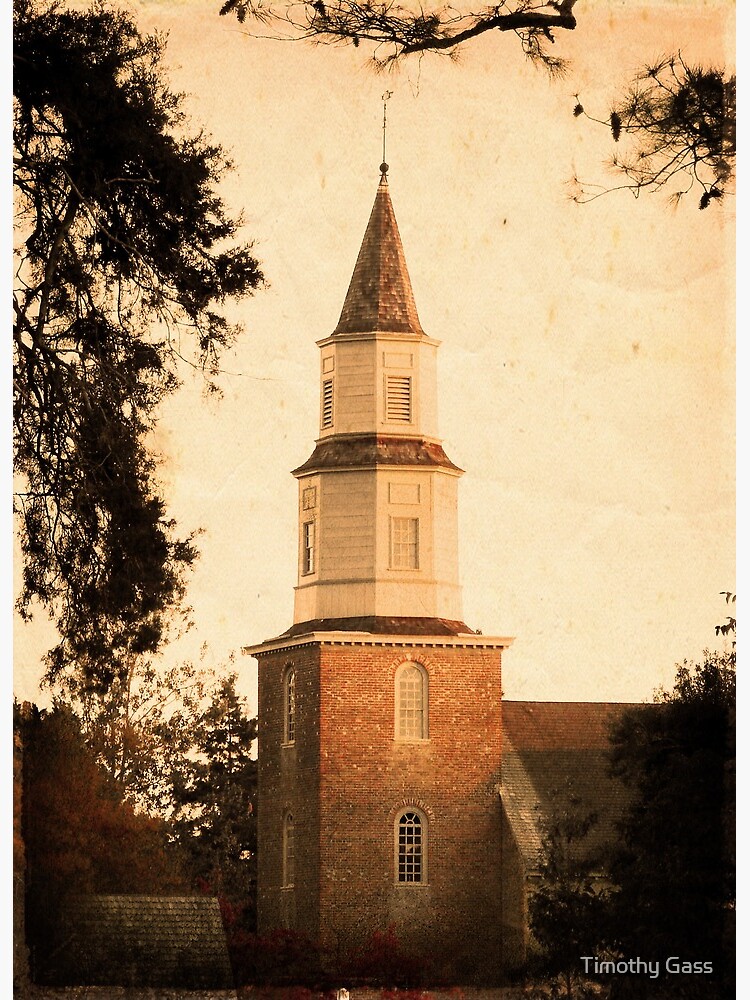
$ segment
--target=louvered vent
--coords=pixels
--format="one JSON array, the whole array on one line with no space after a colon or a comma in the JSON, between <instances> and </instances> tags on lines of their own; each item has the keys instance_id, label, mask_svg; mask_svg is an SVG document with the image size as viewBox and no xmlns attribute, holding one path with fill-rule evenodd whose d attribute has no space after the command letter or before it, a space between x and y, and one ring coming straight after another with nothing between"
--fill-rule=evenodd
<instances>
[{"instance_id":1,"label":"louvered vent","mask_svg":"<svg viewBox=\"0 0 750 1000\"><path fill-rule=\"evenodd\" d=\"M322 428L328 428L333 425L333 379L323 380L322 393Z\"/></svg>"},{"instance_id":2,"label":"louvered vent","mask_svg":"<svg viewBox=\"0 0 750 1000\"><path fill-rule=\"evenodd\" d=\"M411 423L411 376L387 376L386 385L386 421Z\"/></svg>"}]
</instances>

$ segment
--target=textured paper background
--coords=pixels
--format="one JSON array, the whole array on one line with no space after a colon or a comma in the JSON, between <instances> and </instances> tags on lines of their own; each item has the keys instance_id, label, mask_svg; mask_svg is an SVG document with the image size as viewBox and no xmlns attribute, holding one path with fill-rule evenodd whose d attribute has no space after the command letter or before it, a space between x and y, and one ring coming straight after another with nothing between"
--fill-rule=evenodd
<instances>
[{"instance_id":1,"label":"textured paper background","mask_svg":"<svg viewBox=\"0 0 750 1000\"><path fill-rule=\"evenodd\" d=\"M203 525L202 556L189 589L197 629L166 658L194 656L206 641L210 660L220 665L231 651L277 634L290 624L296 568L296 486L288 471L308 458L318 426L317 341L331 332L336 323L374 196L381 156L381 93L390 89L388 147L390 186L422 325L443 343L440 352L441 427L447 454L467 471L460 488L460 554L466 623L487 633L518 637L503 663L505 694L512 698L640 700L673 677L673 663L716 644L713 628L726 612L719 591L734 590L734 197L701 213L693 196L676 211L659 195L611 194L585 207L571 203L566 181L576 172L587 181L609 183L604 164L613 149L609 132L571 114L577 93L589 112L607 117L611 100L642 64L679 49L686 61L734 65L733 4L726 2L577 3L577 31L560 34L555 52L571 60L567 77L554 81L524 61L515 37L489 36L467 45L459 61L428 56L384 77L368 69L365 49L334 49L252 38L206 0L136 4L144 28L170 31L168 60L174 85L190 94L188 109L232 153L237 168L224 185L225 196L244 217L271 286L237 309L247 333L225 360L224 401L202 403L200 382L186 366L184 388L166 409L157 439L173 510L185 531ZM38 702L39 659L51 636L39 624L16 630L16 693ZM243 687L254 700L255 662L242 657Z\"/></svg>"}]
</instances>

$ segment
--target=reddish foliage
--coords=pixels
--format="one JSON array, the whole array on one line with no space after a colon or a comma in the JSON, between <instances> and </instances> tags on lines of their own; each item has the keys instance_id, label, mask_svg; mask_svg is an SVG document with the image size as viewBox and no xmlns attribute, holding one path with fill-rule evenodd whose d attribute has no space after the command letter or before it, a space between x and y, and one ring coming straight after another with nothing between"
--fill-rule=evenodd
<instances>
[{"instance_id":1,"label":"reddish foliage","mask_svg":"<svg viewBox=\"0 0 750 1000\"><path fill-rule=\"evenodd\" d=\"M431 996L429 992L426 992L420 989L410 989L384 988L381 992L381 1000L430 1000Z\"/></svg>"},{"instance_id":2,"label":"reddish foliage","mask_svg":"<svg viewBox=\"0 0 750 1000\"><path fill-rule=\"evenodd\" d=\"M394 926L390 924L385 931L373 931L350 958L349 963L352 975L358 979L369 980L391 986L412 986L420 983L423 979L426 971L424 958L409 952L398 939ZM398 996L403 997L402 991Z\"/></svg>"},{"instance_id":3,"label":"reddish foliage","mask_svg":"<svg viewBox=\"0 0 750 1000\"><path fill-rule=\"evenodd\" d=\"M184 883L176 859L169 851L165 823L135 811L96 763L82 738L77 719L68 711L58 708L49 713L36 713L23 724L23 825L30 884L53 893L131 893L154 894L183 889Z\"/></svg>"},{"instance_id":4,"label":"reddish foliage","mask_svg":"<svg viewBox=\"0 0 750 1000\"><path fill-rule=\"evenodd\" d=\"M136 812L99 767L85 744L75 715L60 707L44 713L32 708L17 720L23 760L22 803L22 830L26 856L26 928L34 975L42 978L56 974L49 961L58 950L61 911L67 897L92 893L162 894L185 889L177 858L170 851L163 822Z\"/></svg>"},{"instance_id":5,"label":"reddish foliage","mask_svg":"<svg viewBox=\"0 0 750 1000\"><path fill-rule=\"evenodd\" d=\"M227 928L229 952L236 984L261 983L285 985L303 982L316 982L320 979L321 948L305 935L299 932L281 929L275 930L266 935L257 935L235 925L228 927ZM308 1000L309 990L303 994L289 996L289 1000ZM300 986L293 989L305 989Z\"/></svg>"}]
</instances>

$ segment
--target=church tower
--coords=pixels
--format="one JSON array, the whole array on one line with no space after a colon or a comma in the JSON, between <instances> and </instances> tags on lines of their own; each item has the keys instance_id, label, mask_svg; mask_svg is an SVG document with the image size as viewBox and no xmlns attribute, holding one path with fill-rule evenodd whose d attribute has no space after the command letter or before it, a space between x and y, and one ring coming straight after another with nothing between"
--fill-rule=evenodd
<instances>
[{"instance_id":1,"label":"church tower","mask_svg":"<svg viewBox=\"0 0 750 1000\"><path fill-rule=\"evenodd\" d=\"M423 957L435 974L459 981L496 975L501 967L502 906L499 781L501 734L500 656L511 639L484 637L463 624L458 576L457 487L462 471L447 457L438 436L436 367L438 343L421 328L383 164L375 199L338 324L331 335L320 341L320 398L318 438L311 457L293 472L299 483L299 548L293 624L283 635L244 650L259 660L258 920L260 934L281 926L303 932L326 948L331 964L341 968L378 933L392 927L402 950Z\"/></svg>"}]
</instances>

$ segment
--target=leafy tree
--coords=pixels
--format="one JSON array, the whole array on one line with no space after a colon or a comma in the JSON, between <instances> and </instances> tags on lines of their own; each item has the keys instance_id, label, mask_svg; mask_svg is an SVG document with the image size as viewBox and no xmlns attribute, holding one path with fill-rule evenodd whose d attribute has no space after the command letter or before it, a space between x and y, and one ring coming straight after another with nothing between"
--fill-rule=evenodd
<instances>
[{"instance_id":1,"label":"leafy tree","mask_svg":"<svg viewBox=\"0 0 750 1000\"><path fill-rule=\"evenodd\" d=\"M211 700L195 726L193 753L173 775L174 816L173 823L177 838L191 860L193 874L206 890L254 909L257 840L256 819L257 759L254 755L254 744L257 737L257 720L248 716L246 701L236 691L237 674L231 674L216 684L211 693Z\"/></svg>"},{"instance_id":2,"label":"leafy tree","mask_svg":"<svg viewBox=\"0 0 750 1000\"><path fill-rule=\"evenodd\" d=\"M185 889L186 883L178 852L169 844L168 831L164 822L138 812L123 797L122 789L99 767L86 744L77 717L64 705L42 712L33 706L14 707L14 724L20 740L22 756L22 831L26 855L26 928L33 969L38 973L49 967L58 943L59 915L68 897L90 893L161 893Z\"/></svg>"},{"instance_id":3,"label":"leafy tree","mask_svg":"<svg viewBox=\"0 0 750 1000\"><path fill-rule=\"evenodd\" d=\"M566 995L569 999L577 994L581 970L581 955L594 953L600 941L606 900L596 882L595 872L602 870L602 862L587 850L586 837L598 821L597 813L584 809L581 798L568 788L564 796L558 793L553 811L539 822L542 839L542 850L538 881L529 902L530 929L542 951L542 966L547 973L563 974Z\"/></svg>"},{"instance_id":4,"label":"leafy tree","mask_svg":"<svg viewBox=\"0 0 750 1000\"><path fill-rule=\"evenodd\" d=\"M653 711L625 713L613 733L612 770L633 788L634 798L622 824L620 848L613 861L612 876L617 889L613 897L614 946L626 956L649 955L663 963L668 956L679 956L686 961L711 961L713 975L671 975L644 983L637 977L616 977L612 994L654 997L669 996L715 998L732 995L732 974L734 891L734 800L735 655L733 651L705 653L702 663L680 665L672 692L662 692Z\"/></svg>"},{"instance_id":5,"label":"leafy tree","mask_svg":"<svg viewBox=\"0 0 750 1000\"><path fill-rule=\"evenodd\" d=\"M79 717L83 734L98 763L131 801L150 813L169 820L174 812L173 777L187 766L190 755L195 752L197 736L207 693L216 680L214 671L185 662L158 671L151 661L134 657L128 662L126 672L117 676L106 691L93 690L74 675L67 676L60 697Z\"/></svg>"},{"instance_id":6,"label":"leafy tree","mask_svg":"<svg viewBox=\"0 0 750 1000\"><path fill-rule=\"evenodd\" d=\"M277 4L254 0L225 0L220 14L233 13L241 23L253 18L282 35L331 43L348 43L358 46L363 42L373 44L375 64L385 66L407 55L437 52L455 55L461 44L489 31L510 32L516 35L525 54L557 73L565 67L563 61L548 52L558 30L574 30L577 23L572 11L576 0L502 0L497 4L471 11L445 6L407 8L386 0L284 0Z\"/></svg>"},{"instance_id":7,"label":"leafy tree","mask_svg":"<svg viewBox=\"0 0 750 1000\"><path fill-rule=\"evenodd\" d=\"M115 681L106 692L92 691L74 677L65 686L65 706L79 721L81 732L99 767L129 802L168 823L171 839L182 846L193 886L220 895L254 914L256 846L255 807L257 772L254 743L257 737L257 720L248 716L246 700L238 694L236 672L218 678L216 671L186 663L158 672L151 663L133 661L126 676Z\"/></svg>"},{"instance_id":8,"label":"leafy tree","mask_svg":"<svg viewBox=\"0 0 750 1000\"><path fill-rule=\"evenodd\" d=\"M629 190L636 198L644 191L672 190L671 198L677 202L695 187L701 192L697 207L702 209L723 198L734 176L736 153L736 80L724 70L687 65L679 53L643 69L624 96L616 102L606 123L587 115L590 120L609 125L614 141L627 146L626 152L613 156L612 167L626 178L624 183L613 188L578 184L577 202L590 201L612 190ZM574 109L575 116L587 114L579 101Z\"/></svg>"},{"instance_id":9,"label":"leafy tree","mask_svg":"<svg viewBox=\"0 0 750 1000\"><path fill-rule=\"evenodd\" d=\"M197 555L192 538L178 539L157 482L157 460L148 440L160 401L178 386L177 365L194 340L196 364L209 374L217 371L220 352L238 333L218 311L226 299L243 297L262 283L262 274L249 246L234 244L241 221L230 217L215 187L229 164L221 148L187 129L180 96L169 90L161 63L164 41L159 36L141 36L130 14L101 2L85 11L50 0L14 0L14 172L17 244L14 289L14 459L20 486L15 501L25 573L18 608L27 619L38 602L55 620L61 640L47 657L50 678L73 663L90 684L105 688L127 671L128 658L156 650L183 595L185 572Z\"/></svg>"}]
</instances>

